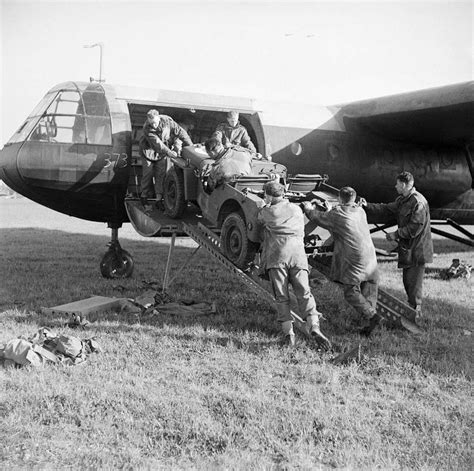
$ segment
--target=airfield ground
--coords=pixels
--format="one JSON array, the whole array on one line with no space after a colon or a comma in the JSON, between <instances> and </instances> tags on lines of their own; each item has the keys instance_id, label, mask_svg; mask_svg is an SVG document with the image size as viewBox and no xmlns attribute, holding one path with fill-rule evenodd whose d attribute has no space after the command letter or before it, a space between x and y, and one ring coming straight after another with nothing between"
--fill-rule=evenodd
<instances>
[{"instance_id":1,"label":"airfield ground","mask_svg":"<svg viewBox=\"0 0 474 471\"><path fill-rule=\"evenodd\" d=\"M49 366L41 370L0 369L0 469L116 468L273 469L472 469L473 379L473 280L441 281L435 269L449 267L452 257L473 261L473 252L460 244L435 238L436 258L425 279L425 333L417 337L403 330L376 330L369 342L356 335L357 321L335 286L316 274L314 292L321 311L327 316L321 327L343 348L362 342L363 362L336 367L327 361L334 355L317 353L301 338L296 352L279 347L278 328L270 308L227 274L202 251L169 290L173 298L217 302L218 313L194 318L168 315L141 316L112 313L96 316L88 329L80 332L64 327L66 319L40 314L40 309L96 295L134 298L145 290L143 281L162 280L170 239L143 239L129 226L120 231L121 245L135 256L136 268L132 279L104 280L97 267L111 235L105 225L82 221L58 214L24 199L0 199L0 252L2 271L0 286L0 344L20 335L30 335L43 326L87 338L97 337L104 351L79 367ZM381 263L383 286L403 298L401 275L393 261ZM179 238L173 268L181 266L190 255L194 242Z\"/></svg>"}]
</instances>

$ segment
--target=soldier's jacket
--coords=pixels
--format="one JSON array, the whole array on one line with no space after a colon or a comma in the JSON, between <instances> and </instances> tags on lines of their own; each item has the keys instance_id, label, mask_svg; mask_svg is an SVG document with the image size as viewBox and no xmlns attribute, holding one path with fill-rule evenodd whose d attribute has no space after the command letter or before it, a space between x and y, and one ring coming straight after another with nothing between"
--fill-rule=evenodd
<instances>
[{"instance_id":1,"label":"soldier's jacket","mask_svg":"<svg viewBox=\"0 0 474 471\"><path fill-rule=\"evenodd\" d=\"M170 148L177 139L180 139L184 145L192 145L192 142L185 130L180 127L171 117L164 115L160 115L160 121L158 127L154 128L147 120L143 127L143 135L140 139L139 146L139 153L151 161L155 161L172 156L172 152Z\"/></svg>"},{"instance_id":2,"label":"soldier's jacket","mask_svg":"<svg viewBox=\"0 0 474 471\"><path fill-rule=\"evenodd\" d=\"M376 253L371 237L366 215L363 209L356 204L350 203L337 206L327 212L313 210L307 212L307 217L311 220L315 221L322 227L330 231L334 240L334 248L330 275L332 280L345 284L353 285L369 280L378 280L378 275Z\"/></svg>"},{"instance_id":3,"label":"soldier's jacket","mask_svg":"<svg viewBox=\"0 0 474 471\"><path fill-rule=\"evenodd\" d=\"M405 197L401 195L393 202L385 204L368 203L366 207L366 211L375 217L379 216L386 217L392 215L396 215L398 224L399 248L399 268L406 268L412 266L419 266L433 261L433 247L431 235L430 218L429 205L425 198L414 187L411 192Z\"/></svg>"},{"instance_id":4,"label":"soldier's jacket","mask_svg":"<svg viewBox=\"0 0 474 471\"><path fill-rule=\"evenodd\" d=\"M251 141L246 128L239 123L238 122L234 128L227 123L222 123L217 126L216 130L212 136L220 140L224 146L233 145L241 146L247 149L253 153L256 153L256 149L254 145Z\"/></svg>"},{"instance_id":5,"label":"soldier's jacket","mask_svg":"<svg viewBox=\"0 0 474 471\"><path fill-rule=\"evenodd\" d=\"M275 204L265 206L259 210L257 219L264 229L264 238L262 248L262 268L267 271L269 268L292 267L308 270L308 263L306 254L304 248L304 215L301 209L296 205L285 199L283 199Z\"/></svg>"}]
</instances>

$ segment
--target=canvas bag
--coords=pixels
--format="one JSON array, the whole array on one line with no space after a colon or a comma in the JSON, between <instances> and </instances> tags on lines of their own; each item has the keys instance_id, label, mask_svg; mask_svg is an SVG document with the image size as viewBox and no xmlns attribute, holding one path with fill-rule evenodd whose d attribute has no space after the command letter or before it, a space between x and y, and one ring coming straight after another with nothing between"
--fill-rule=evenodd
<instances>
[{"instance_id":1,"label":"canvas bag","mask_svg":"<svg viewBox=\"0 0 474 471\"><path fill-rule=\"evenodd\" d=\"M56 351L69 357L74 359L83 355L83 345L82 341L78 338L73 336L65 335L61 335L57 338L56 345Z\"/></svg>"},{"instance_id":2,"label":"canvas bag","mask_svg":"<svg viewBox=\"0 0 474 471\"><path fill-rule=\"evenodd\" d=\"M43 359L38 353L33 350L33 344L25 339L13 339L6 344L3 352L3 356L6 360L10 360L20 365L26 365L41 366L43 363Z\"/></svg>"}]
</instances>

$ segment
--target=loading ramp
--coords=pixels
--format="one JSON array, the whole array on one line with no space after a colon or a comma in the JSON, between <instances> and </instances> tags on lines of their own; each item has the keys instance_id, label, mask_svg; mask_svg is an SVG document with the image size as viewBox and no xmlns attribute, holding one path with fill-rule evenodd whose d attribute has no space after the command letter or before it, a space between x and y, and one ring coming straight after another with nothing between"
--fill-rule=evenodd
<instances>
[{"instance_id":1,"label":"loading ramp","mask_svg":"<svg viewBox=\"0 0 474 471\"><path fill-rule=\"evenodd\" d=\"M220 245L220 238L212 231L202 224L192 225L183 223L182 230L198 244L198 249L202 247L216 260L227 269L227 272L231 274L245 285L262 299L264 299L273 306L275 303L275 298L271 291L269 283L262 280L257 276L243 271L237 267L222 253ZM311 337L306 327L305 321L295 312L291 311L296 328L304 335L309 338Z\"/></svg>"},{"instance_id":2,"label":"loading ramp","mask_svg":"<svg viewBox=\"0 0 474 471\"><path fill-rule=\"evenodd\" d=\"M275 300L269 283L261 279L251 271L243 271L231 262L224 254L217 231L213 224L200 214L199 208L189 203L180 219L170 217L164 212L154 208L151 212L146 212L139 198L129 198L125 198L125 205L130 221L138 233L146 237L171 236L172 241L165 271L165 280L163 284L163 289L167 288L170 262L175 239L177 235L188 235L198 244L198 248L203 247L231 273L243 283L262 298L274 305ZM322 210L326 209L326 203L335 204L338 200L338 189L327 184L328 176L312 175L298 175L288 178L288 191L295 202L306 200L310 200ZM416 311L408 305L379 287L377 303L377 313L391 324L395 324L417 334L423 332L415 322ZM262 192L262 184L259 180L259 190L249 188L248 179L243 178L244 188L236 189L227 182L222 188L231 196L241 203L248 201L253 210L249 212L250 220L254 217L257 206L255 201ZM328 277L332 253L320 253L308 244L308 261L311 266ZM303 332L307 334L304 322L297 314L292 312L296 326L302 328ZM310 220L305 226L305 233L310 237L316 226L316 222ZM240 179L236 179L235 184L242 183ZM222 202L227 198L221 198Z\"/></svg>"},{"instance_id":3,"label":"loading ramp","mask_svg":"<svg viewBox=\"0 0 474 471\"><path fill-rule=\"evenodd\" d=\"M275 304L275 299L271 289L270 283L260 279L256 274L250 271L245 272L238 268L228 259L224 255L221 250L219 237L211 230L199 222L197 225L182 223L182 230L198 244L198 248L203 247L216 260L227 269L227 272L231 274L263 299L273 305ZM424 331L414 322L416 311L410 306L379 287L377 303L377 312L380 316L391 324L404 328L415 334L419 334ZM307 258L310 265L328 278L331 259L331 255L315 256L312 254ZM294 312L292 311L296 327L304 334L308 336L304 321Z\"/></svg>"}]
</instances>

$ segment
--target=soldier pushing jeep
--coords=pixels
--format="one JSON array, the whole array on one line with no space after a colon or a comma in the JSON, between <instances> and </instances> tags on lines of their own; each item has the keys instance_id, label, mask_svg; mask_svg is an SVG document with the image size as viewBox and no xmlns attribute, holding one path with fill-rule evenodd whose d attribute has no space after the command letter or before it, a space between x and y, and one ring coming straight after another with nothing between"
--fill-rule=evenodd
<instances>
[{"instance_id":1,"label":"soldier pushing jeep","mask_svg":"<svg viewBox=\"0 0 474 471\"><path fill-rule=\"evenodd\" d=\"M260 209L257 219L264 229L264 238L262 252L263 269L268 273L275 296L278 315L285 341L290 346L295 346L295 336L292 317L290 310L290 302L289 285L292 286L297 299L300 316L305 320L308 331L320 347L328 349L331 345L329 341L320 329L319 320L322 315L316 308L316 303L309 286L309 268L304 246L304 215L298 206L284 198L285 190L284 186L274 180L265 184L264 189L266 206Z\"/></svg>"}]
</instances>

